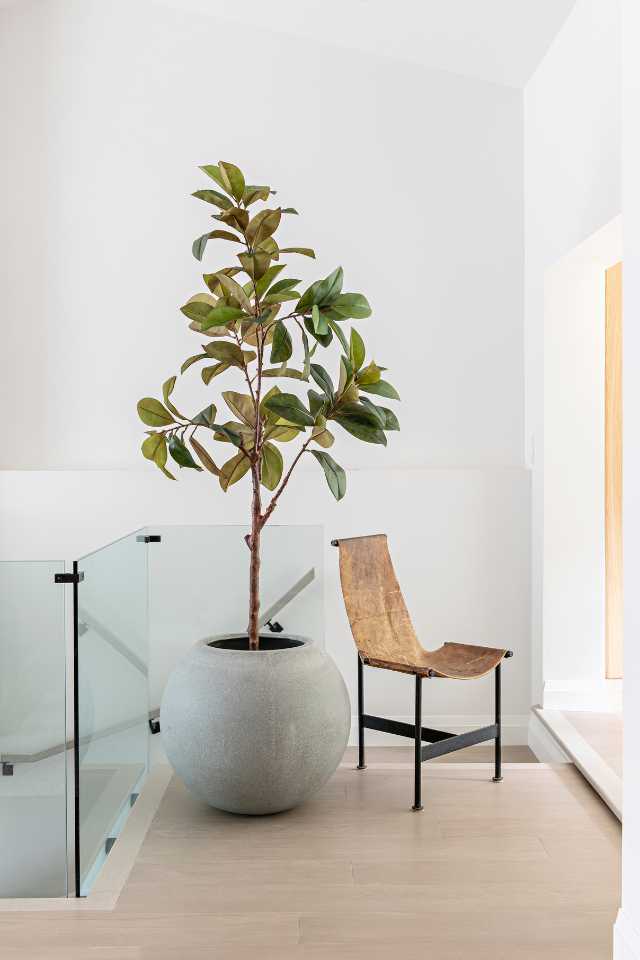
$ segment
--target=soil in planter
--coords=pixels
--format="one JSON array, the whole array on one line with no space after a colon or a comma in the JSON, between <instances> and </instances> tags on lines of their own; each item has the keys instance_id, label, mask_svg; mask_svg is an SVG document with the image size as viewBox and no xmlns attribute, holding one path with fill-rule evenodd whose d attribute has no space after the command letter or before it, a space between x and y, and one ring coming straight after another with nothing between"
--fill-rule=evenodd
<instances>
[{"instance_id":1,"label":"soil in planter","mask_svg":"<svg viewBox=\"0 0 640 960\"><path fill-rule=\"evenodd\" d=\"M303 645L301 641L288 637L270 634L259 636L259 650L250 652L272 651L287 649ZM216 648L228 650L249 651L249 637L245 635L243 636L235 636L210 642L208 645Z\"/></svg>"}]
</instances>

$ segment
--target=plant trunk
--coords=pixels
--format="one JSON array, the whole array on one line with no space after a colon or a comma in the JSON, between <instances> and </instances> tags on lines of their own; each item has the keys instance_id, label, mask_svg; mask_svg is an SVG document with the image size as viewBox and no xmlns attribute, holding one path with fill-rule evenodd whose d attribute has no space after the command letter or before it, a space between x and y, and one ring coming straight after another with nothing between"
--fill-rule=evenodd
<instances>
[{"instance_id":1,"label":"plant trunk","mask_svg":"<svg viewBox=\"0 0 640 960\"><path fill-rule=\"evenodd\" d=\"M249 615L248 633L250 650L257 650L259 646L259 628L258 624L260 600L259 588L260 566L260 541L261 529L260 524L261 514L260 480L257 470L252 470L253 488L252 513L252 527L250 541L250 554Z\"/></svg>"}]
</instances>

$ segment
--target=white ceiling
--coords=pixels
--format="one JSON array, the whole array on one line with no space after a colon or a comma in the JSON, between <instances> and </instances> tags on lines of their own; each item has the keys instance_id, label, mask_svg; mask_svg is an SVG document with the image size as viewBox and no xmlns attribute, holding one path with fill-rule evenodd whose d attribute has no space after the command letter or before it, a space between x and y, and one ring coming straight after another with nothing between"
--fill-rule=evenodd
<instances>
[{"instance_id":1,"label":"white ceiling","mask_svg":"<svg viewBox=\"0 0 640 960\"><path fill-rule=\"evenodd\" d=\"M514 87L523 87L537 67L574 5L575 0L268 0L160 0L174 7L198 10L229 21L302 38L308 38L350 49L356 49Z\"/></svg>"}]
</instances>

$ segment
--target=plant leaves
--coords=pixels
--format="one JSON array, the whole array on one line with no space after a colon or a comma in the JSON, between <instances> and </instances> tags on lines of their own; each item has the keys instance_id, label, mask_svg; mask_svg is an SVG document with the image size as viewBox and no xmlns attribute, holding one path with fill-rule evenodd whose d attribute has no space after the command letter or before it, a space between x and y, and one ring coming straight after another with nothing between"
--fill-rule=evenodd
<instances>
[{"instance_id":1,"label":"plant leaves","mask_svg":"<svg viewBox=\"0 0 640 960\"><path fill-rule=\"evenodd\" d=\"M277 281L268 288L268 295L270 295L291 289L301 282L299 279L284 278Z\"/></svg>"},{"instance_id":2,"label":"plant leaves","mask_svg":"<svg viewBox=\"0 0 640 960\"><path fill-rule=\"evenodd\" d=\"M313 379L322 390L325 395L330 402L333 402L334 396L334 387L330 376L326 370L320 364L310 363L310 372Z\"/></svg>"},{"instance_id":3,"label":"plant leaves","mask_svg":"<svg viewBox=\"0 0 640 960\"><path fill-rule=\"evenodd\" d=\"M222 396L230 410L245 424L251 427L255 427L255 411L252 398L248 395L240 394L234 391L224 391Z\"/></svg>"},{"instance_id":4,"label":"plant leaves","mask_svg":"<svg viewBox=\"0 0 640 960\"><path fill-rule=\"evenodd\" d=\"M174 418L161 402L153 398L146 397L140 400L137 405L138 414L141 420L146 424L153 427L170 425L175 422Z\"/></svg>"},{"instance_id":5,"label":"plant leaves","mask_svg":"<svg viewBox=\"0 0 640 960\"><path fill-rule=\"evenodd\" d=\"M206 367L201 370L201 376L204 383L208 385L212 379L226 371L232 364L227 361L222 361L212 366Z\"/></svg>"},{"instance_id":6,"label":"plant leaves","mask_svg":"<svg viewBox=\"0 0 640 960\"><path fill-rule=\"evenodd\" d=\"M214 424L217 410L215 404L211 404L204 409L191 421L195 424L211 428Z\"/></svg>"},{"instance_id":7,"label":"plant leaves","mask_svg":"<svg viewBox=\"0 0 640 960\"><path fill-rule=\"evenodd\" d=\"M307 392L309 403L309 408L314 418L314 423L317 418L319 413L325 406L325 397L318 393L314 389L309 389Z\"/></svg>"},{"instance_id":8,"label":"plant leaves","mask_svg":"<svg viewBox=\"0 0 640 960\"><path fill-rule=\"evenodd\" d=\"M220 341L211 343L205 346L206 355L219 361L224 361L236 366L243 367L243 356L242 351L237 344L227 341Z\"/></svg>"},{"instance_id":9,"label":"plant leaves","mask_svg":"<svg viewBox=\"0 0 640 960\"><path fill-rule=\"evenodd\" d=\"M365 369L359 372L357 380L359 385L364 386L376 383L380 381L381 373L380 368L372 361Z\"/></svg>"},{"instance_id":10,"label":"plant leaves","mask_svg":"<svg viewBox=\"0 0 640 960\"><path fill-rule=\"evenodd\" d=\"M331 309L343 318L363 319L371 315L371 308L365 296L358 293L342 293L331 303Z\"/></svg>"},{"instance_id":11,"label":"plant leaves","mask_svg":"<svg viewBox=\"0 0 640 960\"><path fill-rule=\"evenodd\" d=\"M269 186L263 185L245 185L245 188L242 200L245 206L248 206L257 201L257 200L268 201L271 192Z\"/></svg>"},{"instance_id":12,"label":"plant leaves","mask_svg":"<svg viewBox=\"0 0 640 960\"><path fill-rule=\"evenodd\" d=\"M312 432L312 440L324 448L328 448L332 446L334 442L334 435L326 428L326 419L322 416L317 417L316 425Z\"/></svg>"},{"instance_id":13,"label":"plant leaves","mask_svg":"<svg viewBox=\"0 0 640 960\"><path fill-rule=\"evenodd\" d=\"M294 439L300 435L301 431L299 428L283 425L276 424L268 427L265 433L265 439L281 442L288 442Z\"/></svg>"},{"instance_id":14,"label":"plant leaves","mask_svg":"<svg viewBox=\"0 0 640 960\"><path fill-rule=\"evenodd\" d=\"M272 443L267 442L263 445L262 452L261 477L261 482L268 490L273 491L279 484L282 474L284 465L282 454Z\"/></svg>"},{"instance_id":15,"label":"plant leaves","mask_svg":"<svg viewBox=\"0 0 640 960\"><path fill-rule=\"evenodd\" d=\"M227 424L224 425L212 424L211 428L213 431L216 439L222 442L229 442L238 447L242 446L243 438L239 430L234 429ZM238 425L240 428L242 425Z\"/></svg>"},{"instance_id":16,"label":"plant leaves","mask_svg":"<svg viewBox=\"0 0 640 960\"><path fill-rule=\"evenodd\" d=\"M240 284L232 277L221 271L215 274L226 295L227 299L232 300L247 313L252 313L252 305L247 295Z\"/></svg>"},{"instance_id":17,"label":"plant leaves","mask_svg":"<svg viewBox=\"0 0 640 960\"><path fill-rule=\"evenodd\" d=\"M219 161L218 166L219 174L222 181L223 188L235 198L238 202L242 201L245 188L245 182L244 177L241 171L238 167L231 163Z\"/></svg>"},{"instance_id":18,"label":"plant leaves","mask_svg":"<svg viewBox=\"0 0 640 960\"><path fill-rule=\"evenodd\" d=\"M207 353L201 353L203 354L194 355L186 359L181 366L180 371L183 375L189 367L195 363L203 359L207 359Z\"/></svg>"},{"instance_id":19,"label":"plant leaves","mask_svg":"<svg viewBox=\"0 0 640 960\"><path fill-rule=\"evenodd\" d=\"M308 381L308 374L306 377L303 371L288 367L275 367L263 370L262 375L264 377L273 378L277 377L290 378L302 381Z\"/></svg>"},{"instance_id":20,"label":"plant leaves","mask_svg":"<svg viewBox=\"0 0 640 960\"><path fill-rule=\"evenodd\" d=\"M200 325L201 332L203 332L212 326L220 326L239 319L246 316L244 311L239 308L231 306L223 305L212 307L207 303L195 301L189 301L180 308L181 312L191 320L197 321Z\"/></svg>"},{"instance_id":21,"label":"plant leaves","mask_svg":"<svg viewBox=\"0 0 640 960\"><path fill-rule=\"evenodd\" d=\"M251 253L244 252L237 255L241 263L244 270L253 282L258 281L268 269L271 259L270 255L265 252L255 251ZM249 290L244 290L247 294L251 293L254 288L254 283L249 284Z\"/></svg>"},{"instance_id":22,"label":"plant leaves","mask_svg":"<svg viewBox=\"0 0 640 960\"><path fill-rule=\"evenodd\" d=\"M281 212L285 214L291 214L298 215L298 211L294 208L292 207L288 207L286 208L282 208Z\"/></svg>"},{"instance_id":23,"label":"plant leaves","mask_svg":"<svg viewBox=\"0 0 640 960\"><path fill-rule=\"evenodd\" d=\"M206 470L219 477L220 472L218 468L208 452L198 441L195 436L190 436L190 443L202 465Z\"/></svg>"},{"instance_id":24,"label":"plant leaves","mask_svg":"<svg viewBox=\"0 0 640 960\"><path fill-rule=\"evenodd\" d=\"M330 328L327 334L317 334L314 329L313 323L311 317L304 317L304 325L306 329L314 338L317 341L324 347L328 347L333 338L333 334ZM297 307L295 311L299 311Z\"/></svg>"},{"instance_id":25,"label":"plant leaves","mask_svg":"<svg viewBox=\"0 0 640 960\"><path fill-rule=\"evenodd\" d=\"M333 459L329 454L321 451L311 450L312 454L321 465L324 471L327 482L330 489L336 500L342 499L346 492L346 475L344 470Z\"/></svg>"},{"instance_id":26,"label":"plant leaves","mask_svg":"<svg viewBox=\"0 0 640 960\"><path fill-rule=\"evenodd\" d=\"M288 248L280 248L280 253L296 253L310 258L315 259L315 253L312 248L300 247L290 247Z\"/></svg>"},{"instance_id":27,"label":"plant leaves","mask_svg":"<svg viewBox=\"0 0 640 960\"><path fill-rule=\"evenodd\" d=\"M193 192L192 196L214 205L223 210L231 208L234 204L228 198L214 190L208 189L200 190Z\"/></svg>"},{"instance_id":28,"label":"plant leaves","mask_svg":"<svg viewBox=\"0 0 640 960\"><path fill-rule=\"evenodd\" d=\"M326 318L320 311L317 305L314 304L312 308L312 320L314 332L318 335L325 335L329 333L329 326Z\"/></svg>"},{"instance_id":29,"label":"plant leaves","mask_svg":"<svg viewBox=\"0 0 640 960\"><path fill-rule=\"evenodd\" d=\"M193 255L198 261L202 260L210 234L209 231L194 240L192 247L192 251Z\"/></svg>"},{"instance_id":30,"label":"plant leaves","mask_svg":"<svg viewBox=\"0 0 640 960\"><path fill-rule=\"evenodd\" d=\"M214 215L214 218L231 226L243 233L247 226L249 221L249 212L241 208L232 206L230 209L222 211L220 214Z\"/></svg>"},{"instance_id":31,"label":"plant leaves","mask_svg":"<svg viewBox=\"0 0 640 960\"><path fill-rule=\"evenodd\" d=\"M258 212L249 222L245 231L246 240L251 247L256 247L275 232L280 224L281 216L281 210L278 208L274 209L264 209Z\"/></svg>"},{"instance_id":32,"label":"plant leaves","mask_svg":"<svg viewBox=\"0 0 640 960\"><path fill-rule=\"evenodd\" d=\"M314 302L319 306L333 305L333 303L339 295L342 287L343 279L343 272L342 267L338 267L328 276L321 281L317 288Z\"/></svg>"},{"instance_id":33,"label":"plant leaves","mask_svg":"<svg viewBox=\"0 0 640 960\"><path fill-rule=\"evenodd\" d=\"M278 320L275 325L270 358L270 363L279 363L286 362L291 356L293 351L291 335L282 321Z\"/></svg>"},{"instance_id":34,"label":"plant leaves","mask_svg":"<svg viewBox=\"0 0 640 960\"><path fill-rule=\"evenodd\" d=\"M221 175L218 165L203 165L198 168L205 173L212 179L220 186L224 189L227 189Z\"/></svg>"},{"instance_id":35,"label":"plant leaves","mask_svg":"<svg viewBox=\"0 0 640 960\"><path fill-rule=\"evenodd\" d=\"M273 279L285 268L286 264L272 264L258 280L255 290L257 298L261 298L268 289Z\"/></svg>"},{"instance_id":36,"label":"plant leaves","mask_svg":"<svg viewBox=\"0 0 640 960\"><path fill-rule=\"evenodd\" d=\"M269 398L265 403L265 408L270 411L289 422L297 426L313 426L316 420L303 405L298 397L292 394L284 393L280 393Z\"/></svg>"},{"instance_id":37,"label":"plant leaves","mask_svg":"<svg viewBox=\"0 0 640 960\"><path fill-rule=\"evenodd\" d=\"M142 445L142 451L144 456L154 462L168 479L175 480L175 476L166 468L167 454L166 439L163 434L153 434L146 438Z\"/></svg>"},{"instance_id":38,"label":"plant leaves","mask_svg":"<svg viewBox=\"0 0 640 960\"><path fill-rule=\"evenodd\" d=\"M164 382L162 389L164 402L166 407L175 417L184 420L189 419L179 412L169 399L175 386L176 380L176 375Z\"/></svg>"},{"instance_id":39,"label":"plant leaves","mask_svg":"<svg viewBox=\"0 0 640 960\"><path fill-rule=\"evenodd\" d=\"M400 400L400 396L391 384L381 379L374 383L366 384L359 383L359 388L364 391L369 393L386 397L391 399Z\"/></svg>"},{"instance_id":40,"label":"plant leaves","mask_svg":"<svg viewBox=\"0 0 640 960\"><path fill-rule=\"evenodd\" d=\"M172 436L168 442L168 449L174 461L182 468L189 468L201 471L202 469L194 460L188 449L182 441L177 436Z\"/></svg>"},{"instance_id":41,"label":"plant leaves","mask_svg":"<svg viewBox=\"0 0 640 960\"><path fill-rule=\"evenodd\" d=\"M371 407L376 411L383 429L387 431L395 431L400 430L399 422L395 413L391 410L389 408L377 406L367 398L363 397L361 401Z\"/></svg>"},{"instance_id":42,"label":"plant leaves","mask_svg":"<svg viewBox=\"0 0 640 960\"><path fill-rule=\"evenodd\" d=\"M362 338L355 328L352 328L350 333L349 352L349 356L352 367L356 371L360 370L364 361L366 353L364 342Z\"/></svg>"},{"instance_id":43,"label":"plant leaves","mask_svg":"<svg viewBox=\"0 0 640 960\"><path fill-rule=\"evenodd\" d=\"M240 452L229 460L220 468L219 475L219 481L222 488L225 492L233 484L240 480L250 468L250 460L244 453Z\"/></svg>"}]
</instances>

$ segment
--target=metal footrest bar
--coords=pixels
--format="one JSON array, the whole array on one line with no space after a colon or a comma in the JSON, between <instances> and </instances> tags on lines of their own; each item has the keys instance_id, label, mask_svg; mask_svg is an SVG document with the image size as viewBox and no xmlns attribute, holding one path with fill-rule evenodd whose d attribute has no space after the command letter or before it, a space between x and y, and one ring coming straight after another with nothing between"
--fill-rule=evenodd
<instances>
[{"instance_id":1,"label":"metal footrest bar","mask_svg":"<svg viewBox=\"0 0 640 960\"><path fill-rule=\"evenodd\" d=\"M362 718L363 727L397 735L407 737L413 740L415 737L415 729L414 725L381 717L364 714ZM425 727L421 727L421 739L428 743L435 743L457 737L454 734Z\"/></svg>"},{"instance_id":2,"label":"metal footrest bar","mask_svg":"<svg viewBox=\"0 0 640 960\"><path fill-rule=\"evenodd\" d=\"M438 743L432 743L421 748L421 762L431 759L489 740L495 740L498 734L499 726L494 724L458 735Z\"/></svg>"}]
</instances>

